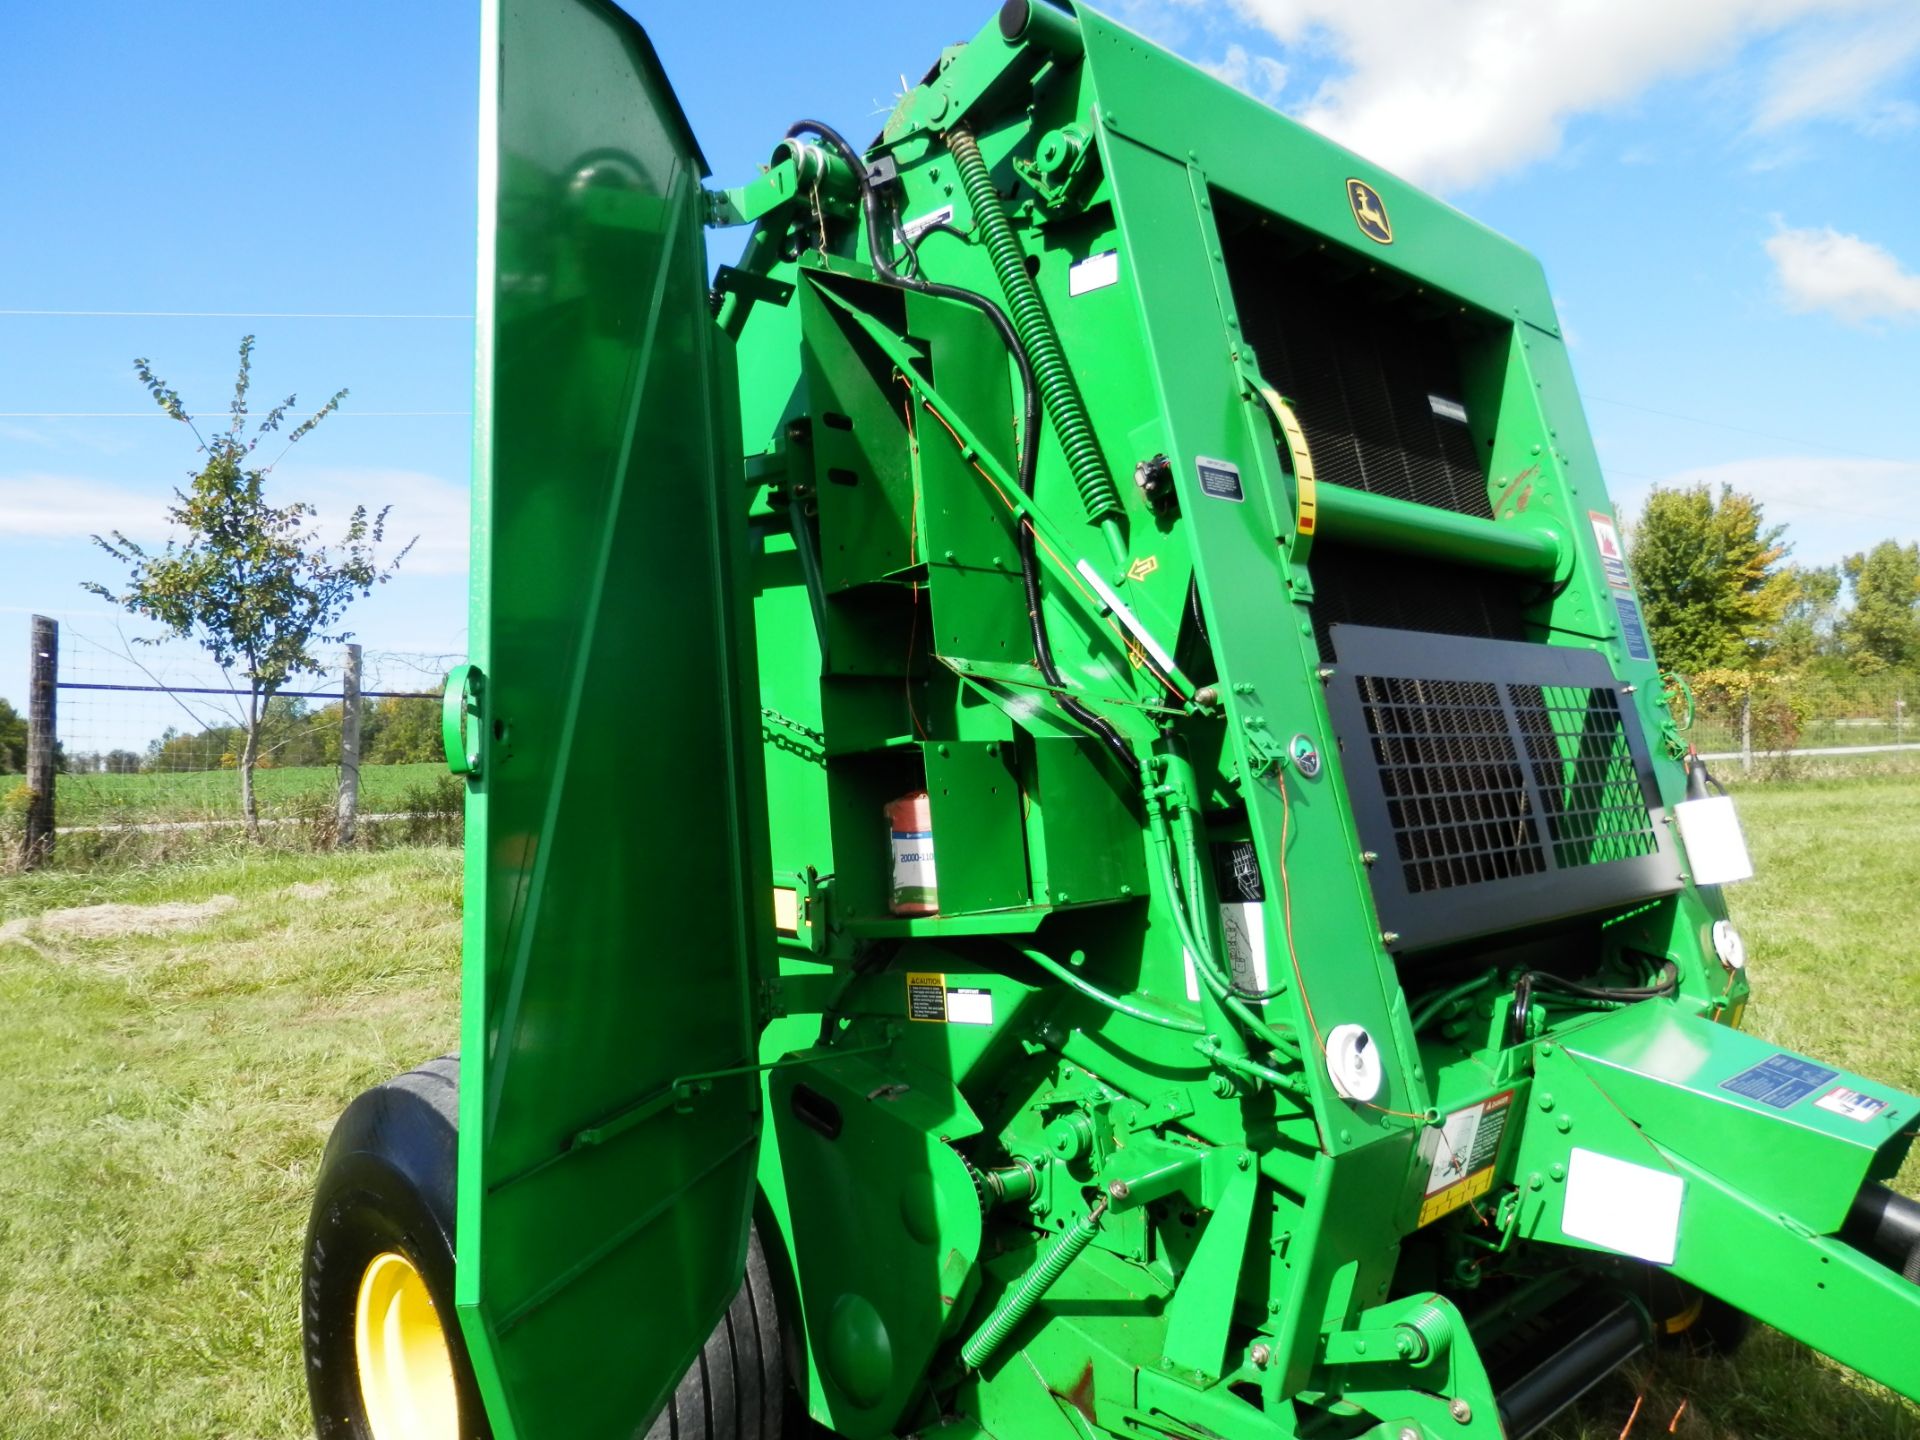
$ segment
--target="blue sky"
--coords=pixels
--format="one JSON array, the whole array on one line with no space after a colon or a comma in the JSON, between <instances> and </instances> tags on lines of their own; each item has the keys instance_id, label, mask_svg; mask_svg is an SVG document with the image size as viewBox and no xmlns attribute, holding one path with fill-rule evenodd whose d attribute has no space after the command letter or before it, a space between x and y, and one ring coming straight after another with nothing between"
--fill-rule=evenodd
<instances>
[{"instance_id":1,"label":"blue sky","mask_svg":"<svg viewBox=\"0 0 1920 1440\"><path fill-rule=\"evenodd\" d=\"M280 461L272 474L284 497L312 499L330 519L357 502L393 503L395 532L423 537L398 578L349 620L370 649L452 652L464 645L465 494L469 447L477 5L343 1L328 5L17 6L0 57L0 123L10 138L0 186L0 600L0 696L21 696L28 611L107 614L78 584L115 575L85 536L110 525L153 536L167 495L196 459L187 431L151 414L130 366L142 354L202 412L224 409L239 335L256 332L256 394L316 403L346 384L345 408ZM1912 0L1623 0L1604 6L1479 0L1115 0L1135 28L1437 192L1541 255L1554 287L1612 490L1627 514L1655 481L1726 480L1759 494L1807 562L1826 563L1886 536L1920 537L1920 16ZM748 178L792 118L810 114L870 135L902 83L992 15L991 2L846 7L843 31L761 0L702 7L636 1L722 185ZM202 318L77 312L256 312ZM414 319L277 318L295 315L407 315ZM739 243L735 232L713 238L724 259Z\"/></svg>"}]
</instances>

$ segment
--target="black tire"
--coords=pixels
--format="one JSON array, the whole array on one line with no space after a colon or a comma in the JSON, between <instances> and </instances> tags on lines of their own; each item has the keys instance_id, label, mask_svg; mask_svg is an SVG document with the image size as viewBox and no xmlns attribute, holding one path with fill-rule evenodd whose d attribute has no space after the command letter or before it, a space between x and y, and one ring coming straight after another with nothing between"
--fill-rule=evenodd
<instances>
[{"instance_id":1,"label":"black tire","mask_svg":"<svg viewBox=\"0 0 1920 1440\"><path fill-rule=\"evenodd\" d=\"M303 1328L310 1399L318 1440L374 1440L365 1418L354 1354L354 1313L360 1280L369 1262L384 1251L399 1250L425 1278L436 1312L445 1317L459 1407L461 1440L490 1440L490 1432L453 1314L454 1230L456 1194L458 1056L444 1056L364 1093L343 1112L323 1155L308 1232L303 1293ZM750 1231L745 1276L735 1298L650 1430L646 1440L781 1440L790 1398L773 1279L757 1234Z\"/></svg>"},{"instance_id":2,"label":"black tire","mask_svg":"<svg viewBox=\"0 0 1920 1440\"><path fill-rule=\"evenodd\" d=\"M318 1440L376 1440L367 1421L355 1356L355 1311L361 1280L371 1260L393 1250L409 1259L425 1282L446 1337L453 1366L461 1440L490 1440L490 1431L454 1315L453 1299L457 1134L458 1056L443 1056L363 1093L341 1114L322 1157L307 1234L302 1293L303 1338L310 1404Z\"/></svg>"}]
</instances>

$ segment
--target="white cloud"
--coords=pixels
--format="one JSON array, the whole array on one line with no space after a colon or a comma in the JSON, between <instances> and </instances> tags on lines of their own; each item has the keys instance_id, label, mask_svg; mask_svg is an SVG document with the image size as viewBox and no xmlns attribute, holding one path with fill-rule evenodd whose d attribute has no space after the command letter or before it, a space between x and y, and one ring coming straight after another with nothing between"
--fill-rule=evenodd
<instances>
[{"instance_id":1,"label":"white cloud","mask_svg":"<svg viewBox=\"0 0 1920 1440\"><path fill-rule=\"evenodd\" d=\"M1800 312L1824 310L1854 324L1886 319L1910 319L1920 316L1920 275L1904 268L1898 259L1881 246L1831 228L1798 229L1779 226L1764 245L1774 263L1778 284L1787 307Z\"/></svg>"},{"instance_id":2,"label":"white cloud","mask_svg":"<svg viewBox=\"0 0 1920 1440\"><path fill-rule=\"evenodd\" d=\"M419 539L403 564L399 574L443 575L464 574L468 567L470 537L469 488L421 471L359 467L302 466L283 466L274 473L292 491L316 507L323 536L338 534L354 506L363 505L372 513L391 505L387 526L388 553L417 535Z\"/></svg>"},{"instance_id":3,"label":"white cloud","mask_svg":"<svg viewBox=\"0 0 1920 1440\"><path fill-rule=\"evenodd\" d=\"M82 477L38 472L0 476L0 538L8 540L83 539L92 534L120 530L139 540L154 539L165 532L163 505L152 496Z\"/></svg>"},{"instance_id":4,"label":"white cloud","mask_svg":"<svg viewBox=\"0 0 1920 1440\"><path fill-rule=\"evenodd\" d=\"M1815 119L1840 119L1872 133L1911 128L1920 121L1920 109L1910 100L1881 97L1880 90L1920 59L1920 9L1906 7L1836 32L1813 33L1790 47L1774 62L1752 126L1759 133Z\"/></svg>"},{"instance_id":5,"label":"white cloud","mask_svg":"<svg viewBox=\"0 0 1920 1440\"><path fill-rule=\"evenodd\" d=\"M402 566L401 575L458 575L467 571L469 538L468 488L420 471L353 467L303 467L277 471L269 484L268 499L281 504L289 493L314 503L323 540L339 535L355 505L366 505L371 512L390 504L387 553L417 534L420 539ZM148 488L134 489L82 477L45 473L0 475L0 541L76 540L118 529L140 542L164 541L168 531L165 512L171 497ZM282 482L277 496L273 480Z\"/></svg>"},{"instance_id":6,"label":"white cloud","mask_svg":"<svg viewBox=\"0 0 1920 1440\"><path fill-rule=\"evenodd\" d=\"M1745 42L1806 18L1884 10L1890 0L1564 0L1366 0L1231 0L1234 8L1285 46L1330 53L1340 68L1297 113L1299 119L1368 158L1419 183L1446 191L1470 187L1555 153L1568 123L1576 115L1626 106L1661 79L1696 73L1735 54Z\"/></svg>"},{"instance_id":7,"label":"white cloud","mask_svg":"<svg viewBox=\"0 0 1920 1440\"><path fill-rule=\"evenodd\" d=\"M1716 492L1724 484L1759 499L1770 523L1786 523L1794 562L1817 565L1833 563L1889 537L1905 542L1920 537L1920 462L1845 457L1763 456L1675 472L1657 483L1672 489L1705 483ZM1609 486L1622 516L1638 517L1652 484L1640 482Z\"/></svg>"},{"instance_id":8,"label":"white cloud","mask_svg":"<svg viewBox=\"0 0 1920 1440\"><path fill-rule=\"evenodd\" d=\"M1208 73L1268 104L1274 103L1286 84L1288 68L1272 57L1251 54L1241 43L1231 43L1220 62L1201 65Z\"/></svg>"}]
</instances>

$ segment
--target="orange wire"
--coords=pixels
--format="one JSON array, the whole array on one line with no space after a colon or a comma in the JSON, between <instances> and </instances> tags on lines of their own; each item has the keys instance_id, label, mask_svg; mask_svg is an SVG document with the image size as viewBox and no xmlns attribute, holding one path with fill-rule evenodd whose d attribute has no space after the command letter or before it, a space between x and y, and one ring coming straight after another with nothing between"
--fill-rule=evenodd
<instances>
[{"instance_id":1,"label":"orange wire","mask_svg":"<svg viewBox=\"0 0 1920 1440\"><path fill-rule=\"evenodd\" d=\"M1677 1433L1677 1427L1682 1416L1688 1408L1688 1401L1684 1396L1667 1429L1668 1434Z\"/></svg>"},{"instance_id":2,"label":"orange wire","mask_svg":"<svg viewBox=\"0 0 1920 1440\"><path fill-rule=\"evenodd\" d=\"M1625 1425L1621 1431L1618 1440L1626 1440L1629 1435L1641 1409L1644 1397L1643 1395L1636 1395L1634 1404Z\"/></svg>"}]
</instances>

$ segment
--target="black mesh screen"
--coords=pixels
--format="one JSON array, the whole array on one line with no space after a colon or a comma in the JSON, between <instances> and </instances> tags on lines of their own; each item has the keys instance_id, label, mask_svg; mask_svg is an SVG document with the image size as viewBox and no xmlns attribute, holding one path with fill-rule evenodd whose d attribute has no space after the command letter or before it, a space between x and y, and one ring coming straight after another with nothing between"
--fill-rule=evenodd
<instances>
[{"instance_id":1,"label":"black mesh screen","mask_svg":"<svg viewBox=\"0 0 1920 1440\"><path fill-rule=\"evenodd\" d=\"M1510 729L1499 685L1491 682L1434 681L1360 675L1356 681L1407 890L1416 893L1537 873L1547 868L1525 770Z\"/></svg>"},{"instance_id":2,"label":"black mesh screen","mask_svg":"<svg viewBox=\"0 0 1920 1440\"><path fill-rule=\"evenodd\" d=\"M1274 224L1243 229L1227 240L1226 263L1243 332L1256 351L1264 378L1295 404L1320 480L1490 519L1485 467L1470 429L1457 415L1463 399L1458 333L1449 321L1436 317L1431 301L1389 294L1367 274L1344 272L1317 247L1303 249L1292 227Z\"/></svg>"},{"instance_id":3,"label":"black mesh screen","mask_svg":"<svg viewBox=\"0 0 1920 1440\"><path fill-rule=\"evenodd\" d=\"M1643 735L1605 656L1593 650L1343 625L1330 632L1337 659L1327 693L1361 840L1379 856L1370 873L1382 924L1402 947L1426 947L1670 892L1681 883L1671 839L1649 810L1659 802Z\"/></svg>"}]
</instances>

